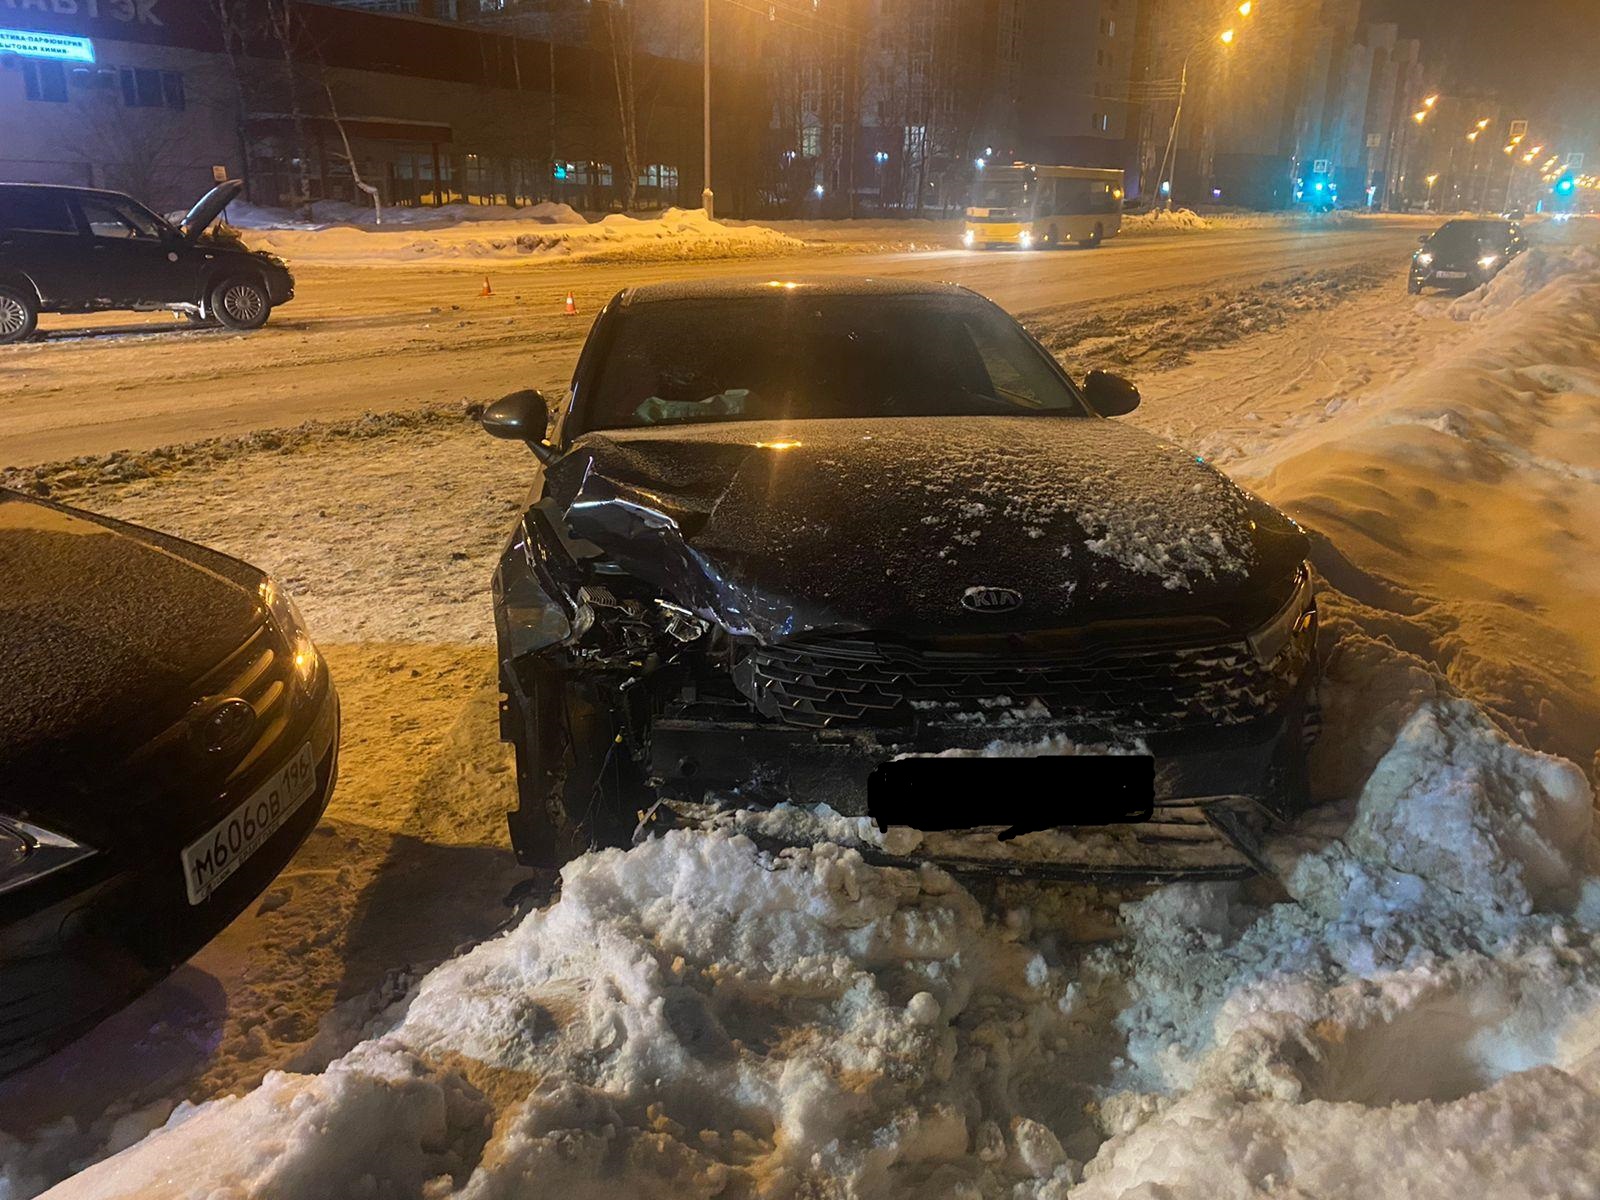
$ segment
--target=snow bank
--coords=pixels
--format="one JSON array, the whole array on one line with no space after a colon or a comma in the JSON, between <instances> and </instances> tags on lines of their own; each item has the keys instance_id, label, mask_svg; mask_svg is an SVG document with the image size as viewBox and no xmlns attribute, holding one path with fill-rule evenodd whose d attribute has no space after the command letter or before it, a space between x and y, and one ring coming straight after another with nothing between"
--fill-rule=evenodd
<instances>
[{"instance_id":1,"label":"snow bank","mask_svg":"<svg viewBox=\"0 0 1600 1200\"><path fill-rule=\"evenodd\" d=\"M587 224L586 217L565 203L545 201L519 207L454 203L435 207L416 206L410 207L384 206L381 216L381 227L446 228L466 223L501 221L546 224ZM227 223L240 230L284 230L313 231L339 226L379 227L378 215L371 205L358 205L336 200L318 200L309 205L309 216L304 211L257 206L237 200L224 211Z\"/></svg>"},{"instance_id":2,"label":"snow bank","mask_svg":"<svg viewBox=\"0 0 1600 1200\"><path fill-rule=\"evenodd\" d=\"M1583 249L1533 249L1487 287L1459 302L1481 316L1447 357L1234 467L1253 488L1326 536L1339 553L1324 555L1330 576L1345 590L1383 608L1395 584L1424 610L1429 657L1454 685L1493 708L1542 748L1588 763L1600 745L1600 637L1591 618L1600 600L1600 578L1586 566L1600 557L1600 254Z\"/></svg>"},{"instance_id":3,"label":"snow bank","mask_svg":"<svg viewBox=\"0 0 1600 1200\"><path fill-rule=\"evenodd\" d=\"M648 261L759 257L804 249L801 241L761 226L733 226L709 220L702 210L667 209L655 217L642 219L614 213L593 224L574 216L563 204L498 216L440 224L421 218L416 225L361 227L346 224L282 228L278 223L244 232L251 248L273 251L296 264L339 265L402 265L421 262L471 262L569 257ZM414 210L431 214L442 210Z\"/></svg>"},{"instance_id":4,"label":"snow bank","mask_svg":"<svg viewBox=\"0 0 1600 1200\"><path fill-rule=\"evenodd\" d=\"M1205 219L1188 209L1153 209L1147 211L1124 214L1122 230L1124 235L1152 235L1197 232L1209 229L1210 225Z\"/></svg>"},{"instance_id":5,"label":"snow bank","mask_svg":"<svg viewBox=\"0 0 1600 1200\"><path fill-rule=\"evenodd\" d=\"M1489 318L1504 312L1563 276L1574 275L1600 276L1600 252L1590 249L1559 249L1535 246L1519 256L1489 283L1453 301L1446 311L1456 321L1475 321Z\"/></svg>"}]
</instances>

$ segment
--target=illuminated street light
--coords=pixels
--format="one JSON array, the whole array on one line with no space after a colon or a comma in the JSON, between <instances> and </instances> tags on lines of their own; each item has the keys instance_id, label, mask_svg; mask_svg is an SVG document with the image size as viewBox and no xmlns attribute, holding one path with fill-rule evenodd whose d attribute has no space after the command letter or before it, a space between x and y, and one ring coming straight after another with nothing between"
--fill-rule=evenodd
<instances>
[{"instance_id":1,"label":"illuminated street light","mask_svg":"<svg viewBox=\"0 0 1600 1200\"><path fill-rule=\"evenodd\" d=\"M1220 36L1220 41L1225 45L1231 45L1235 39L1235 31L1231 28L1222 32Z\"/></svg>"},{"instance_id":2,"label":"illuminated street light","mask_svg":"<svg viewBox=\"0 0 1600 1200\"><path fill-rule=\"evenodd\" d=\"M1433 94L1424 99L1423 104L1426 109L1432 110L1436 105L1441 97L1437 94Z\"/></svg>"},{"instance_id":3,"label":"illuminated street light","mask_svg":"<svg viewBox=\"0 0 1600 1200\"><path fill-rule=\"evenodd\" d=\"M1242 16L1248 17L1252 12L1253 6L1252 0L1245 0L1238 6L1238 13Z\"/></svg>"},{"instance_id":4,"label":"illuminated street light","mask_svg":"<svg viewBox=\"0 0 1600 1200\"><path fill-rule=\"evenodd\" d=\"M1413 114L1413 118L1416 123L1420 125L1424 122L1428 114L1427 110L1420 110Z\"/></svg>"},{"instance_id":5,"label":"illuminated street light","mask_svg":"<svg viewBox=\"0 0 1600 1200\"><path fill-rule=\"evenodd\" d=\"M1482 131L1481 129L1467 133L1466 140L1475 143Z\"/></svg>"},{"instance_id":6,"label":"illuminated street light","mask_svg":"<svg viewBox=\"0 0 1600 1200\"><path fill-rule=\"evenodd\" d=\"M1476 123L1476 127L1480 130L1486 129L1492 122L1492 118L1483 118Z\"/></svg>"}]
</instances>

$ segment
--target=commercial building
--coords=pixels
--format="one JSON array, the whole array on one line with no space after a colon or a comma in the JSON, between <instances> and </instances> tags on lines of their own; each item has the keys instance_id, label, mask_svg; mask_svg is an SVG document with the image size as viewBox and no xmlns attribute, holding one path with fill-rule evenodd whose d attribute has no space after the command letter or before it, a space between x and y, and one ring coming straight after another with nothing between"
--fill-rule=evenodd
<instances>
[{"instance_id":1,"label":"commercial building","mask_svg":"<svg viewBox=\"0 0 1600 1200\"><path fill-rule=\"evenodd\" d=\"M377 188L388 204L435 204L454 201L520 203L552 198L603 211L630 194L636 207L698 202L701 186L701 81L698 67L680 60L634 52L629 61L636 93L633 137L624 138L612 57L604 50L517 35L452 19L376 11L384 2L357 7L291 1L269 10L286 15L281 25L263 19L265 0L236 0L231 29L198 0L77 0L40 7L37 0L0 0L0 123L0 178L117 187L169 208L193 199L219 173L245 177L255 203L284 205L325 198L361 201L360 182ZM718 69L719 88L727 104L719 123L725 211L756 204L753 162L761 134L759 74ZM631 141L634 187L627 187Z\"/></svg>"}]
</instances>

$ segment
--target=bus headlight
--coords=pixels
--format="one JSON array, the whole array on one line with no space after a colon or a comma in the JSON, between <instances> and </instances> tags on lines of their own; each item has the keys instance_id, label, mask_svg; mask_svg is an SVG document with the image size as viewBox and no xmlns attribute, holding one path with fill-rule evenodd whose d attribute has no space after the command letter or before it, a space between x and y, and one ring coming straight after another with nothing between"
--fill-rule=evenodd
<instances>
[{"instance_id":1,"label":"bus headlight","mask_svg":"<svg viewBox=\"0 0 1600 1200\"><path fill-rule=\"evenodd\" d=\"M1022 231L1018 236L1019 245L1024 249L1031 248L1034 239L1032 233L1027 231Z\"/></svg>"},{"instance_id":2,"label":"bus headlight","mask_svg":"<svg viewBox=\"0 0 1600 1200\"><path fill-rule=\"evenodd\" d=\"M963 245L969 248L973 246L975 242L975 230L967 229L962 236Z\"/></svg>"}]
</instances>

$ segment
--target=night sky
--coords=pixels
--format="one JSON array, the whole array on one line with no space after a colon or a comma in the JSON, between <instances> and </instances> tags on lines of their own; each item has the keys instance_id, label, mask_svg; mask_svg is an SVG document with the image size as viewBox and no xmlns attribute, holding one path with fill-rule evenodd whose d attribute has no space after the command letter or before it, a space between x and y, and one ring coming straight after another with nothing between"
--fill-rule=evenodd
<instances>
[{"instance_id":1,"label":"night sky","mask_svg":"<svg viewBox=\"0 0 1600 1200\"><path fill-rule=\"evenodd\" d=\"M1398 23L1405 34L1423 39L1425 60L1448 92L1498 92L1510 110L1535 122L1534 136L1548 139L1555 124L1564 148L1600 152L1600 0L1368 0L1368 16Z\"/></svg>"}]
</instances>

